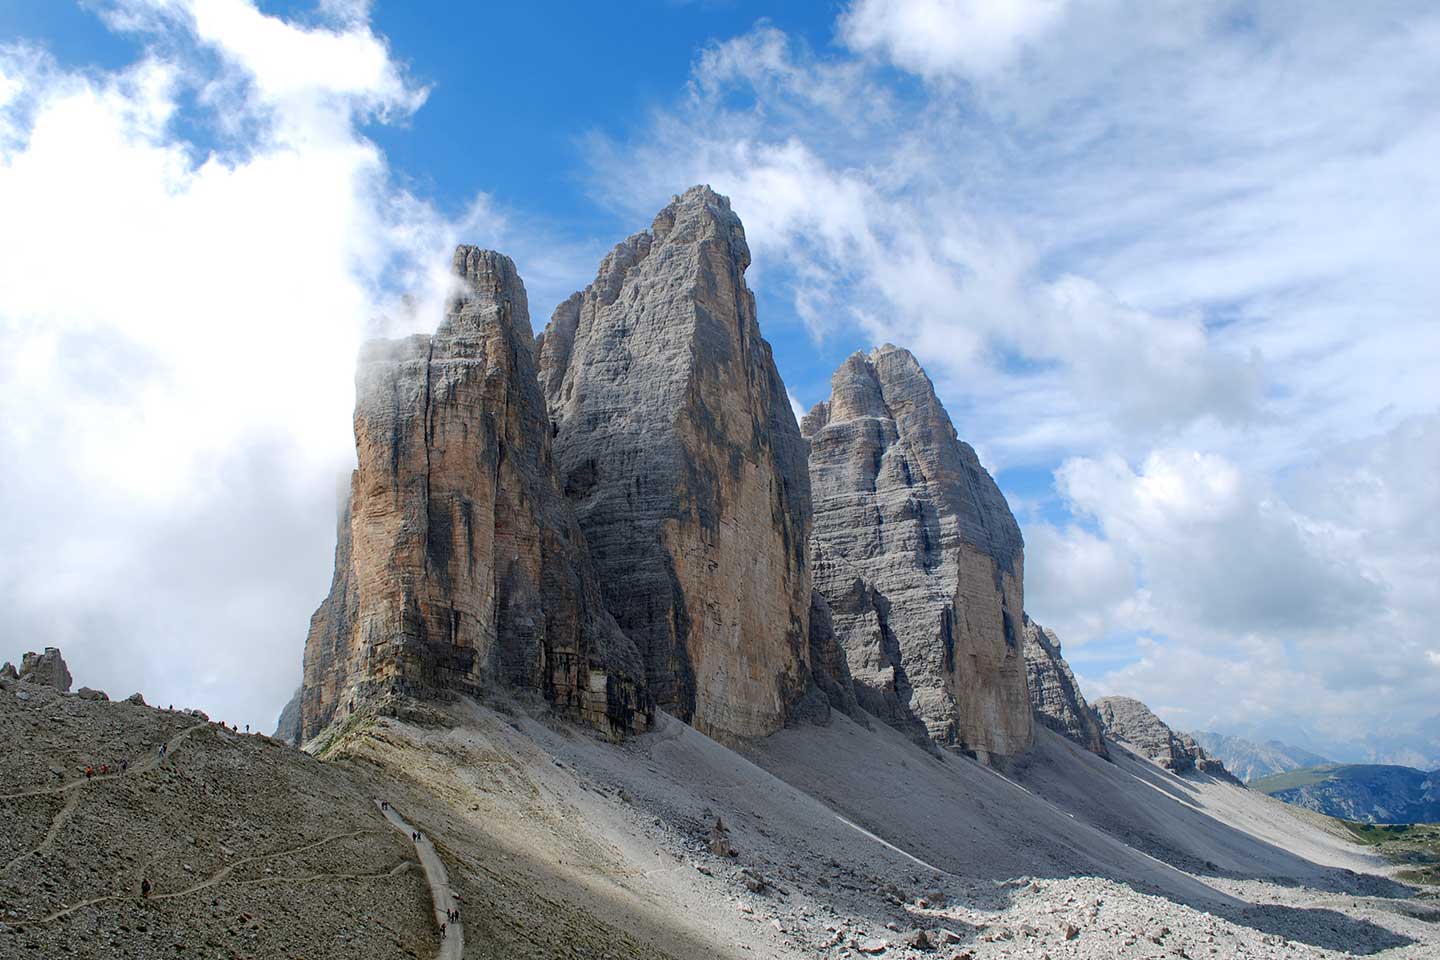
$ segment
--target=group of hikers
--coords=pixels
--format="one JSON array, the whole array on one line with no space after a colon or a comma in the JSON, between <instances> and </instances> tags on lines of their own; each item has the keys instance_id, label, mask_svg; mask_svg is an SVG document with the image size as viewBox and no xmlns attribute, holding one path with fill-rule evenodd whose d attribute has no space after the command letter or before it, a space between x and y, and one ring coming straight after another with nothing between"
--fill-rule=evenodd
<instances>
[{"instance_id":1,"label":"group of hikers","mask_svg":"<svg viewBox=\"0 0 1440 960\"><path fill-rule=\"evenodd\" d=\"M441 939L446 939L449 924L460 921L460 912L458 908L446 908L446 921L442 922L439 927ZM423 833L412 828L410 832L411 841L417 844L423 839ZM391 808L388 800L380 799L379 804L382 811L389 811Z\"/></svg>"}]
</instances>

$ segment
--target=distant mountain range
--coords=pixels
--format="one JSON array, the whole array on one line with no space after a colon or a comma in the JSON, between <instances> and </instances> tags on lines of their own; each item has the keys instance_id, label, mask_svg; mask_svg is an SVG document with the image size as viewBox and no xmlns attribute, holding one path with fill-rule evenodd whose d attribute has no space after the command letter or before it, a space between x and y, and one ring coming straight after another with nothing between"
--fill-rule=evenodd
<instances>
[{"instance_id":1,"label":"distant mountain range","mask_svg":"<svg viewBox=\"0 0 1440 960\"><path fill-rule=\"evenodd\" d=\"M1332 764L1332 760L1301 748L1274 739L1260 743L1240 737L1200 730L1190 734L1206 753L1222 761L1228 771L1247 783L1259 778L1303 768Z\"/></svg>"},{"instance_id":2,"label":"distant mountain range","mask_svg":"<svg viewBox=\"0 0 1440 960\"><path fill-rule=\"evenodd\" d=\"M1250 788L1292 804L1342 819L1374 823L1440 823L1440 772L1427 772L1408 767L1389 765L1330 764L1289 771L1255 779L1249 783Z\"/></svg>"}]
</instances>

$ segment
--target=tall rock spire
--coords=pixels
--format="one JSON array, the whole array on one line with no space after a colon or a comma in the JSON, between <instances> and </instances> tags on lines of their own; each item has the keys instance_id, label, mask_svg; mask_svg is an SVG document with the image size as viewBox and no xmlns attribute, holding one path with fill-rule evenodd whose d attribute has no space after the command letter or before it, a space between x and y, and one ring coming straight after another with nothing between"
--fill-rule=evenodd
<instances>
[{"instance_id":1,"label":"tall rock spire","mask_svg":"<svg viewBox=\"0 0 1440 960\"><path fill-rule=\"evenodd\" d=\"M550 426L537 376L525 288L508 257L464 245L454 253L456 288L436 335L369 343L360 358L354 423L358 464L340 525L332 590L313 618L307 640L298 725L305 740L361 705L392 696L443 696L450 692L478 694L494 684L537 691L575 715L618 732L645 725L641 660L602 605L581 532L559 488L552 460Z\"/></svg>"},{"instance_id":2,"label":"tall rock spire","mask_svg":"<svg viewBox=\"0 0 1440 960\"><path fill-rule=\"evenodd\" d=\"M816 519L811 542L815 587L829 603L836 635L844 648L862 706L918 738L985 756L1018 754L1029 746L1033 732L1023 644L1023 542L1005 499L968 444L960 441L927 376L910 352L886 345L868 354L852 355L832 377L832 400L817 405L804 419Z\"/></svg>"},{"instance_id":3,"label":"tall rock spire","mask_svg":"<svg viewBox=\"0 0 1440 960\"><path fill-rule=\"evenodd\" d=\"M727 200L706 187L693 187L658 213L650 230L625 239L604 259L593 284L561 305L538 343L539 372L556 430L554 448L562 482L587 538L607 607L644 656L647 685L659 704L708 733L726 737L768 735L793 716L804 699L817 696L810 665L811 580L807 552L811 505L804 444L756 316L755 301L742 276L751 259L742 226Z\"/></svg>"}]
</instances>

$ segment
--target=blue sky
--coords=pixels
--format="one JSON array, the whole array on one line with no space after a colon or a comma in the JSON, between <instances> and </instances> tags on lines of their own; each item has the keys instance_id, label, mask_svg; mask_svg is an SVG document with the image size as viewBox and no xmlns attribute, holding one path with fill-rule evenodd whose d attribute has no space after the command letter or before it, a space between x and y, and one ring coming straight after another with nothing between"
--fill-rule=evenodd
<instances>
[{"instance_id":1,"label":"blue sky","mask_svg":"<svg viewBox=\"0 0 1440 960\"><path fill-rule=\"evenodd\" d=\"M1190 4L1172 0L850 0L829 4L682 3L498 5L224 0L18 0L0 10L0 405L28 413L0 425L0 458L22 466L0 492L0 521L12 532L0 573L0 657L58 641L86 683L130 687L264 726L296 681L306 619L328 584L336 483L350 455L351 360L361 337L433 327L450 244L475 241L512 254L527 282L537 329L615 241L645 226L670 195L703 180L729 195L748 229L761 322L797 407L825 398L829 374L849 352L889 340L912 348L935 380L960 433L996 473L1027 533L1027 608L1060 635L1088 693L1136 694L1178 726L1291 737L1336 755L1440 763L1440 523L1434 472L1440 465L1440 281L1432 267L1440 192L1440 17L1428 3Z\"/></svg>"}]
</instances>

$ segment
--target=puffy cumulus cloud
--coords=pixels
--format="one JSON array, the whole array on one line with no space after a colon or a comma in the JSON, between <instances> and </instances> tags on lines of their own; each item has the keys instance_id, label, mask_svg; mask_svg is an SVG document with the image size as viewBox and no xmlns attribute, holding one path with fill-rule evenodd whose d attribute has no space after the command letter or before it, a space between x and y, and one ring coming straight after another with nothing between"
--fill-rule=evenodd
<instances>
[{"instance_id":1,"label":"puffy cumulus cloud","mask_svg":"<svg viewBox=\"0 0 1440 960\"><path fill-rule=\"evenodd\" d=\"M1074 512L1095 518L1108 543L1131 557L1157 616L1236 634L1259 631L1288 632L1332 625L1347 626L1371 615L1381 602L1383 592L1349 549L1344 533L1300 514L1251 484L1235 464L1221 457L1186 451L1156 450L1135 471L1117 457L1068 460L1057 472L1057 485Z\"/></svg>"},{"instance_id":2,"label":"puffy cumulus cloud","mask_svg":"<svg viewBox=\"0 0 1440 960\"><path fill-rule=\"evenodd\" d=\"M1440 82L1440 10L1417 0L1370 5L1072 1L1008 5L927 0L855 0L837 20L838 45L816 50L766 24L703 51L686 92L627 140L593 138L596 194L637 214L651 210L680 184L706 180L734 198L756 258L752 280L772 303L787 298L812 339L849 350L888 340L910 347L930 372L963 433L999 469L1056 469L1058 512L1025 526L1030 609L1085 658L1085 676L1202 713L1207 699L1233 707L1231 719L1313 709L1335 732L1421 724L1439 692L1428 666L1439 585L1434 360L1440 353L1440 274L1431 268L1440 222L1418 198L1440 192L1440 102L1429 94ZM1247 679L1251 666L1276 682ZM1170 673L1193 682L1164 687Z\"/></svg>"},{"instance_id":3,"label":"puffy cumulus cloud","mask_svg":"<svg viewBox=\"0 0 1440 960\"><path fill-rule=\"evenodd\" d=\"M840 19L840 32L846 44L858 52L881 54L901 67L931 79L956 76L987 75L1005 67L1027 46L1055 27L1066 10L1067 0L858 0Z\"/></svg>"},{"instance_id":4,"label":"puffy cumulus cloud","mask_svg":"<svg viewBox=\"0 0 1440 960\"><path fill-rule=\"evenodd\" d=\"M333 542L337 481L354 455L349 427L354 353L363 334L429 324L447 281L436 271L458 231L491 227L483 196L459 224L392 184L382 153L360 131L363 122L404 117L424 100L362 18L363 5L331 4L307 27L267 15L243 0L131 0L105 8L112 28L135 31L148 53L114 73L69 71L33 47L0 50L0 210L0 409L0 459L13 467L0 495L7 550L0 560L0 630L12 659L28 647L61 644L81 681L168 702L199 705L224 718L266 724L296 681L307 615L324 591ZM417 290L420 305L411 311L396 295Z\"/></svg>"},{"instance_id":5,"label":"puffy cumulus cloud","mask_svg":"<svg viewBox=\"0 0 1440 960\"><path fill-rule=\"evenodd\" d=\"M1274 486L1260 486L1233 462L1212 454L1167 450L1153 452L1135 469L1116 457L1068 460L1057 472L1057 485L1074 513L1092 522L1094 529L1034 524L1026 528L1029 563L1027 602L1038 618L1066 630L1065 639L1101 661L1131 660L1094 678L1098 688L1172 705L1176 720L1204 727L1302 737L1344 758L1405 760L1431 749L1418 740L1440 691L1440 672L1415 667L1434 660L1433 625L1440 610L1440 569L1435 558L1437 493L1423 478L1433 474L1440 452L1440 415L1412 420L1374 437L1329 448ZM1123 631L1139 628L1164 639L1129 652Z\"/></svg>"},{"instance_id":6,"label":"puffy cumulus cloud","mask_svg":"<svg viewBox=\"0 0 1440 960\"><path fill-rule=\"evenodd\" d=\"M729 195L744 219L755 259L750 281L790 293L795 313L816 340L858 335L867 342L902 342L920 356L940 385L961 382L984 403L973 441L994 451L998 463L1026 462L1121 437L1163 435L1208 421L1238 422L1254 417L1265 377L1257 352L1217 348L1198 309L1152 312L1128 303L1086 277L1049 269L1042 249L1010 213L992 208L982 181L995 173L989 145L971 139L950 107L903 103L857 63L820 59L768 25L707 49L697 61L688 97L675 111L658 116L647 138L625 144L597 137L590 144L606 199L640 217L680 183L708 182Z\"/></svg>"}]
</instances>

